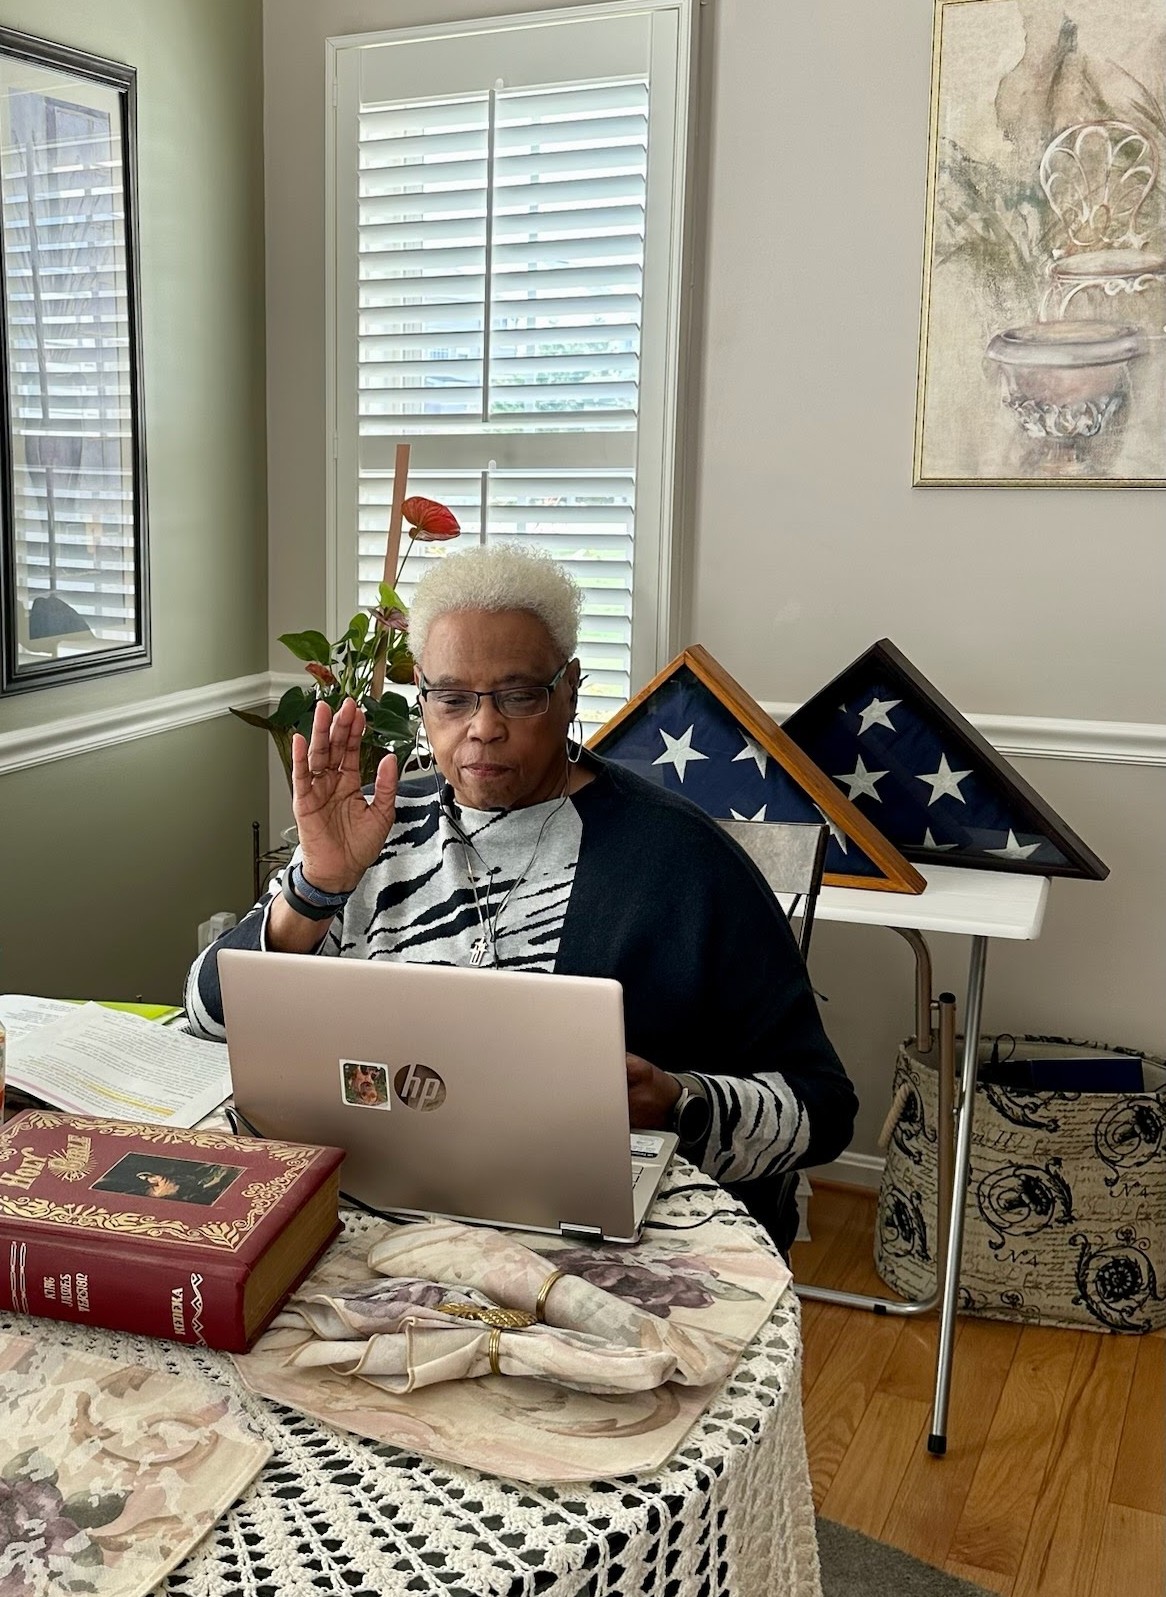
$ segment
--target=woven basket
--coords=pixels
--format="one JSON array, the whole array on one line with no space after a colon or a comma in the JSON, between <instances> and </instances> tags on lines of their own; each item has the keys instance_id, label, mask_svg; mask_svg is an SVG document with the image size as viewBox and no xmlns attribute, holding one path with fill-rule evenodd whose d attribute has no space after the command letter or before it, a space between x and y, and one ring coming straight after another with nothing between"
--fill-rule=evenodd
<instances>
[{"instance_id":1,"label":"woven basket","mask_svg":"<svg viewBox=\"0 0 1166 1597\"><path fill-rule=\"evenodd\" d=\"M1003 1320L1113 1332L1145 1333L1166 1325L1166 1071L1161 1060L1146 1058L1143 1093L1011 1091L983 1084L977 1089L959 1296L960 1311ZM875 1250L876 1270L889 1287L912 1299L923 1299L935 1289L937 1056L920 1056L903 1043L896 1064L894 1100L899 1106L881 1182ZM1017 1037L1017 1050L1032 1058L1123 1051L1064 1039Z\"/></svg>"}]
</instances>

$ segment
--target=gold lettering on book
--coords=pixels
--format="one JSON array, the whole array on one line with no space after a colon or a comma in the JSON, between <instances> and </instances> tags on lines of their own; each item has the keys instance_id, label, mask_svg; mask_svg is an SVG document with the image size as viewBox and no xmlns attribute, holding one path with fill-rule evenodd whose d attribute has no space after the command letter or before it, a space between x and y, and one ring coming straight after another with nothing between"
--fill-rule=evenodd
<instances>
[{"instance_id":1,"label":"gold lettering on book","mask_svg":"<svg viewBox=\"0 0 1166 1597\"><path fill-rule=\"evenodd\" d=\"M183 1288L179 1286L171 1289L170 1300L172 1326L176 1337L183 1337L186 1332L183 1296Z\"/></svg>"},{"instance_id":2,"label":"gold lettering on book","mask_svg":"<svg viewBox=\"0 0 1166 1597\"><path fill-rule=\"evenodd\" d=\"M43 1295L47 1301L56 1301L56 1282L54 1277L47 1276L43 1278Z\"/></svg>"},{"instance_id":3,"label":"gold lettering on book","mask_svg":"<svg viewBox=\"0 0 1166 1597\"><path fill-rule=\"evenodd\" d=\"M60 1295L62 1303L69 1307L73 1307L73 1283L71 1274L62 1274L59 1279L60 1285Z\"/></svg>"},{"instance_id":4,"label":"gold lettering on book","mask_svg":"<svg viewBox=\"0 0 1166 1597\"><path fill-rule=\"evenodd\" d=\"M66 1151L48 1159L48 1168L66 1181L82 1180L87 1173L92 1151L92 1142L90 1137L70 1134L67 1138Z\"/></svg>"},{"instance_id":5,"label":"gold lettering on book","mask_svg":"<svg viewBox=\"0 0 1166 1597\"><path fill-rule=\"evenodd\" d=\"M90 1311L87 1274L78 1273L75 1278L76 1304L78 1311L87 1315Z\"/></svg>"},{"instance_id":6,"label":"gold lettering on book","mask_svg":"<svg viewBox=\"0 0 1166 1597\"><path fill-rule=\"evenodd\" d=\"M37 1156L31 1148L20 1149L21 1163L17 1170L0 1174L0 1185L19 1188L26 1190L30 1188L43 1171L47 1162L46 1158Z\"/></svg>"},{"instance_id":7,"label":"gold lettering on book","mask_svg":"<svg viewBox=\"0 0 1166 1597\"><path fill-rule=\"evenodd\" d=\"M33 1195L28 1191L49 1161L28 1148L13 1148L8 1129L0 1130L0 1167L20 1157L20 1167L0 1173L0 1232L6 1219L59 1226L74 1231L140 1237L168 1244L202 1244L232 1254L299 1183L322 1156L321 1150L303 1145L268 1142L252 1144L228 1134L151 1127L95 1118L87 1124L104 1156L104 1139L116 1139L149 1148L228 1153L242 1162L244 1158L257 1179L275 1167L274 1178L250 1180L240 1192L248 1207L231 1221L215 1218L192 1224L167 1212L172 1206L165 1203L149 1210L116 1210L109 1206L104 1193L90 1189L82 1195L99 1201L74 1203ZM28 1131L64 1130L69 1117L56 1111L28 1110L20 1123ZM65 1179L82 1178L82 1145L91 1141L88 1135L68 1138L66 1149L50 1157L78 1174Z\"/></svg>"}]
</instances>

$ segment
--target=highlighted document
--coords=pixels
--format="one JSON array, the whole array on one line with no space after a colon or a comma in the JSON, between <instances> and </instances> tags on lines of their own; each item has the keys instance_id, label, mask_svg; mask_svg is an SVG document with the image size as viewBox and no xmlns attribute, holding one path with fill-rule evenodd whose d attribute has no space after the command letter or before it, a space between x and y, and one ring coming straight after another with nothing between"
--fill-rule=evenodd
<instances>
[{"instance_id":1,"label":"highlighted document","mask_svg":"<svg viewBox=\"0 0 1166 1597\"><path fill-rule=\"evenodd\" d=\"M90 1004L70 1007L71 1013L24 1030L8 1039L8 1086L57 1107L80 1114L190 1128L228 1098L232 1089L226 1045L202 1041L132 1013Z\"/></svg>"}]
</instances>

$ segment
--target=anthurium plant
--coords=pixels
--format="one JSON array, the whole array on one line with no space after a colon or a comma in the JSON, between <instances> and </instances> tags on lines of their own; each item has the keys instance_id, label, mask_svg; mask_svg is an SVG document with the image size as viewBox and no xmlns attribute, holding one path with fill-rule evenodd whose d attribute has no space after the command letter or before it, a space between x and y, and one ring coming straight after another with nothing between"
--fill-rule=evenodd
<instances>
[{"instance_id":1,"label":"anthurium plant","mask_svg":"<svg viewBox=\"0 0 1166 1597\"><path fill-rule=\"evenodd\" d=\"M283 634L277 640L302 662L313 685L289 687L270 715L233 707L231 713L249 724L266 730L274 742L291 787L291 740L297 731L308 737L317 703L324 700L334 713L349 696L365 711L365 728L361 749L361 782L371 783L383 754L393 751L403 767L416 742L420 706L385 685L412 683L414 663L408 640L408 613L393 584L380 583L377 606L355 613L343 635L333 643L317 629ZM461 527L446 505L416 495L401 504L410 539L397 570L397 582L414 542L445 542L457 537Z\"/></svg>"}]
</instances>

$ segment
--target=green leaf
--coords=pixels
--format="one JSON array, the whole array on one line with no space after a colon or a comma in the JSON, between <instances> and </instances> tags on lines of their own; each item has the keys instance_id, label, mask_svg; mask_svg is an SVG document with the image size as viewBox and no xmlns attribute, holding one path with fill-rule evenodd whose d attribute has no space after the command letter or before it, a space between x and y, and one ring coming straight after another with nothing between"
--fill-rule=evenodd
<instances>
[{"instance_id":1,"label":"green leaf","mask_svg":"<svg viewBox=\"0 0 1166 1597\"><path fill-rule=\"evenodd\" d=\"M330 661L332 646L320 631L309 630L301 633L287 633L280 635L278 640L283 644L298 658L306 662L313 661L327 665Z\"/></svg>"},{"instance_id":2,"label":"green leaf","mask_svg":"<svg viewBox=\"0 0 1166 1597\"><path fill-rule=\"evenodd\" d=\"M407 608L393 587L387 583L383 582L378 585L379 606L387 610L396 608L406 612Z\"/></svg>"},{"instance_id":3,"label":"green leaf","mask_svg":"<svg viewBox=\"0 0 1166 1597\"><path fill-rule=\"evenodd\" d=\"M369 614L365 611L360 611L353 615L343 641L348 641L359 649L364 642L368 633L370 622Z\"/></svg>"},{"instance_id":4,"label":"green leaf","mask_svg":"<svg viewBox=\"0 0 1166 1597\"><path fill-rule=\"evenodd\" d=\"M367 696L361 701L369 730L381 740L387 736L397 738L407 737L411 739L415 736L415 718L410 715L410 708L406 700L399 694L385 693L379 701Z\"/></svg>"},{"instance_id":5,"label":"green leaf","mask_svg":"<svg viewBox=\"0 0 1166 1597\"><path fill-rule=\"evenodd\" d=\"M712 1274L700 1278L703 1286L716 1297L723 1300L736 1301L755 1300L759 1298L760 1294L738 1284Z\"/></svg>"},{"instance_id":6,"label":"green leaf","mask_svg":"<svg viewBox=\"0 0 1166 1597\"><path fill-rule=\"evenodd\" d=\"M64 1501L63 1511L75 1524L84 1529L99 1527L110 1523L119 1517L130 1494L126 1491L104 1493L83 1491L74 1494Z\"/></svg>"},{"instance_id":7,"label":"green leaf","mask_svg":"<svg viewBox=\"0 0 1166 1597\"><path fill-rule=\"evenodd\" d=\"M299 726L305 714L310 718L314 711L317 696L299 687L292 687L285 692L270 719L269 730L284 729Z\"/></svg>"},{"instance_id":8,"label":"green leaf","mask_svg":"<svg viewBox=\"0 0 1166 1597\"><path fill-rule=\"evenodd\" d=\"M272 729L274 723L270 717L264 716L252 711L230 707L230 713L246 723L268 731Z\"/></svg>"},{"instance_id":9,"label":"green leaf","mask_svg":"<svg viewBox=\"0 0 1166 1597\"><path fill-rule=\"evenodd\" d=\"M48 1456L36 1447L31 1447L11 1457L0 1471L0 1478L9 1481L19 1481L42 1482L51 1486L56 1485L58 1476L56 1466Z\"/></svg>"}]
</instances>

